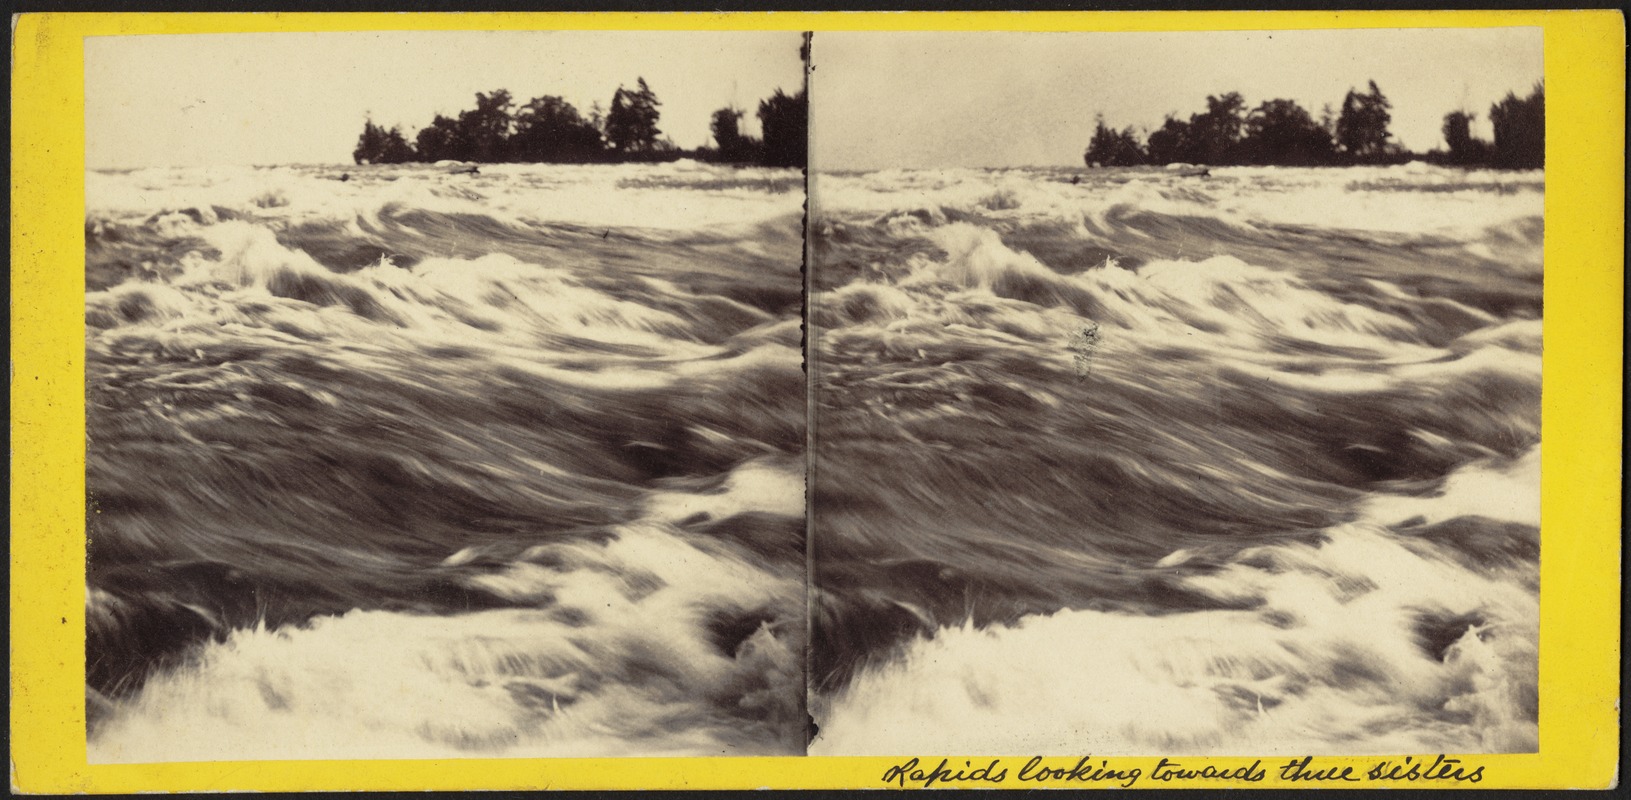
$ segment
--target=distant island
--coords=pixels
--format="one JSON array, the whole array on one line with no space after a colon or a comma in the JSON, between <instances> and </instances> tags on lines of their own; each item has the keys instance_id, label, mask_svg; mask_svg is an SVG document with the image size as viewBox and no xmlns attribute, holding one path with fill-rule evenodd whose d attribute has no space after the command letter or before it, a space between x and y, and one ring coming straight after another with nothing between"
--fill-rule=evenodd
<instances>
[{"instance_id":1,"label":"distant island","mask_svg":"<svg viewBox=\"0 0 1631 800\"><path fill-rule=\"evenodd\" d=\"M1106 125L1101 114L1083 160L1090 166L1122 166L1186 164L1215 166L1236 165L1335 166L1402 163L1415 160L1454 166L1529 170L1543 166L1545 129L1544 88L1538 82L1529 96L1521 99L1512 93L1489 109L1494 142L1472 136L1471 127L1477 115L1458 110L1445 115L1442 129L1447 148L1416 154L1402 148L1388 131L1391 105L1373 80L1366 91L1349 90L1338 113L1328 104L1318 122L1292 99L1269 99L1248 112L1239 92L1206 97L1207 111L1190 115L1186 122L1170 114L1160 128L1141 137L1130 127L1118 131Z\"/></svg>"},{"instance_id":2,"label":"distant island","mask_svg":"<svg viewBox=\"0 0 1631 800\"><path fill-rule=\"evenodd\" d=\"M553 94L537 97L517 108L510 92L502 89L476 95L475 107L450 118L440 114L410 142L398 126L387 129L368 119L352 155L357 164L431 163L446 160L482 163L603 163L671 161L686 158L719 163L782 167L804 167L807 153L807 98L804 89L791 96L780 90L759 103L757 111L763 138L741 134L738 123L746 112L729 106L713 112L711 126L715 144L689 151L679 148L658 128L661 104L642 76L633 89L618 87L607 112L597 102L585 118L572 104Z\"/></svg>"}]
</instances>

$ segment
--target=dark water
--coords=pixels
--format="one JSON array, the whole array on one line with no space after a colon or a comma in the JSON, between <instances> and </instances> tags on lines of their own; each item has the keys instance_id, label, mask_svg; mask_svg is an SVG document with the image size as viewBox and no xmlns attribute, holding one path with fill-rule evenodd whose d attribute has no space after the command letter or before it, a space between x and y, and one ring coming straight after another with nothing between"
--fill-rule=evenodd
<instances>
[{"instance_id":1,"label":"dark water","mask_svg":"<svg viewBox=\"0 0 1631 800\"><path fill-rule=\"evenodd\" d=\"M810 383L801 367L803 183L798 173L677 166L495 167L471 177L429 167L354 169L179 170L87 175L88 698L94 761L260 758L768 754L805 752L809 711L819 728L811 753L1509 752L1537 747L1541 175L1392 170L1217 170L1204 181L1151 170L1095 172L899 172L818 176L810 225ZM805 457L814 467L806 549Z\"/></svg>"},{"instance_id":2,"label":"dark water","mask_svg":"<svg viewBox=\"0 0 1631 800\"><path fill-rule=\"evenodd\" d=\"M87 662L92 754L97 760L463 755L752 754L803 751L805 382L800 357L802 178L797 172L720 170L684 164L655 167L495 167L474 178L431 167L330 170L157 171L89 175L86 237L89 577Z\"/></svg>"},{"instance_id":3,"label":"dark water","mask_svg":"<svg viewBox=\"0 0 1631 800\"><path fill-rule=\"evenodd\" d=\"M1219 170L1203 181L1156 170L1102 172L1074 185L1063 172L899 172L817 176L812 224L814 414L812 712L822 731L812 753L1015 752L1075 753L1532 751L1536 745L1541 247L1541 176L1420 170L1263 170Z\"/></svg>"}]
</instances>

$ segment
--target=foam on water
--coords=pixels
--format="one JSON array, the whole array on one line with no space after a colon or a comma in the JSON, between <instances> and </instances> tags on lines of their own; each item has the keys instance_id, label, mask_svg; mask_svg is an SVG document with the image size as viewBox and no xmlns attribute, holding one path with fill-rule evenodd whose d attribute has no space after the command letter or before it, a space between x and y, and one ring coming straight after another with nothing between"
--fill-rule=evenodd
<instances>
[{"instance_id":1,"label":"foam on water","mask_svg":"<svg viewBox=\"0 0 1631 800\"><path fill-rule=\"evenodd\" d=\"M771 575L762 565L687 541L671 527L644 523L624 527L607 543L540 547L496 571L470 578L471 585L522 607L446 616L357 611L296 627L239 629L196 653L187 665L149 681L139 696L103 723L91 743L94 761L416 758L469 756L745 755L785 753L802 747L802 580ZM720 633L720 621L752 623L740 634Z\"/></svg>"},{"instance_id":2,"label":"foam on water","mask_svg":"<svg viewBox=\"0 0 1631 800\"><path fill-rule=\"evenodd\" d=\"M1153 617L1087 610L1028 616L1009 626L944 628L909 643L891 661L861 674L816 710L822 729L810 752L825 755L923 753L1267 754L1533 751L1535 747L1537 598L1507 573L1481 574L1370 523L1328 529L1321 543L1246 548L1212 574L1179 578L1181 586L1250 610L1206 610ZM1431 520L1463 515L1461 487L1491 473L1475 470L1456 473L1444 498L1417 500ZM1522 481L1500 487L1520 496L1486 510L1500 517L1502 506L1538 506L1538 482Z\"/></svg>"},{"instance_id":3,"label":"foam on water","mask_svg":"<svg viewBox=\"0 0 1631 800\"><path fill-rule=\"evenodd\" d=\"M1414 167L1343 170L1219 169L1203 180L1155 170L1087 172L949 170L819 176L812 229L816 420L812 682L817 754L1529 752L1537 746L1541 176Z\"/></svg>"},{"instance_id":4,"label":"foam on water","mask_svg":"<svg viewBox=\"0 0 1631 800\"><path fill-rule=\"evenodd\" d=\"M1542 214L1542 178L1539 173L1471 172L1446 168L1361 168L1317 170L1264 167L1212 168L1211 178L1201 181L1157 169L1121 170L1086 174L1078 184L1042 171L1018 170L883 171L856 175L821 175L816 199L822 208L854 213L890 216L918 211L943 221L948 214L972 214L1003 221L1051 219L1077 224L1085 219L1104 225L1111 209L1124 208L1168 216L1215 219L1239 226L1291 225L1397 233L1440 233L1472 238L1495 226Z\"/></svg>"},{"instance_id":5,"label":"foam on water","mask_svg":"<svg viewBox=\"0 0 1631 800\"><path fill-rule=\"evenodd\" d=\"M220 209L286 221L377 219L380 210L399 207L445 214L479 215L515 225L541 222L689 231L719 225L735 226L797 212L803 203L802 183L793 172L766 169L741 171L704 165L584 165L483 165L479 175L457 174L456 167L417 165L362 167L209 167L87 173L87 215L95 217L125 218L145 216L159 209ZM344 172L350 180L336 180Z\"/></svg>"},{"instance_id":6,"label":"foam on water","mask_svg":"<svg viewBox=\"0 0 1631 800\"><path fill-rule=\"evenodd\" d=\"M818 178L811 222L811 380L816 381L809 678L819 753L997 752L1122 753L1533 751L1537 743L1541 175L1411 169L1223 169L1200 181L1157 170L1105 171L895 171ZM799 175L680 163L586 167L486 166L474 177L442 167L301 168L93 173L87 177L88 692L93 759L788 754L804 747L805 564Z\"/></svg>"},{"instance_id":7,"label":"foam on water","mask_svg":"<svg viewBox=\"0 0 1631 800\"><path fill-rule=\"evenodd\" d=\"M88 688L91 757L97 761L488 756L743 755L799 752L805 739L802 466L805 414L799 346L801 175L684 164L604 167L494 166L473 177L437 167L156 170L87 176Z\"/></svg>"}]
</instances>

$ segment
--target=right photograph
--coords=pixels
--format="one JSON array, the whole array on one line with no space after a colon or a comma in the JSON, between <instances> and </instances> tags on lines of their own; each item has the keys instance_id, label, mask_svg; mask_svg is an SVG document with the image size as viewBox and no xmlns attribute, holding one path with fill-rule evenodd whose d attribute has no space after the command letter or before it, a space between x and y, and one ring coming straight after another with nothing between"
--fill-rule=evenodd
<instances>
[{"instance_id":1,"label":"right photograph","mask_svg":"<svg viewBox=\"0 0 1631 800\"><path fill-rule=\"evenodd\" d=\"M1279 755L1536 752L1538 745L1539 555L1545 97L1540 29L1486 28L1133 33L817 32L812 49L808 237L810 420L810 698L813 755Z\"/></svg>"}]
</instances>

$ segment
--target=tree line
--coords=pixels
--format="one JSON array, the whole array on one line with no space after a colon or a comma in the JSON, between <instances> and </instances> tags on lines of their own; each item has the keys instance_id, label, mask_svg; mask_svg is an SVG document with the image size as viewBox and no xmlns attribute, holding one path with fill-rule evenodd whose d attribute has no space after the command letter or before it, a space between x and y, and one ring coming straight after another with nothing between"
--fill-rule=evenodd
<instances>
[{"instance_id":1,"label":"tree line","mask_svg":"<svg viewBox=\"0 0 1631 800\"><path fill-rule=\"evenodd\" d=\"M1489 117L1493 130L1493 142L1471 136L1470 128L1477 115L1462 111L1455 111L1445 115L1442 130L1448 150L1429 154L1429 159L1438 163L1460 166L1488 166L1500 168L1532 169L1544 166L1545 114L1543 85L1537 83L1528 97L1520 98L1511 92L1502 100L1490 106Z\"/></svg>"},{"instance_id":2,"label":"tree line","mask_svg":"<svg viewBox=\"0 0 1631 800\"><path fill-rule=\"evenodd\" d=\"M794 95L787 95L778 89L772 97L760 102L757 113L761 124L762 138L755 138L741 133L739 123L746 112L733 106L719 109L713 112L710 126L716 147L704 149L698 154L705 160L739 163L760 163L772 166L804 166L807 155L807 98L804 89Z\"/></svg>"},{"instance_id":3,"label":"tree line","mask_svg":"<svg viewBox=\"0 0 1631 800\"><path fill-rule=\"evenodd\" d=\"M1417 155L1404 149L1389 131L1391 104L1373 80L1366 91L1349 90L1338 111L1327 104L1318 119L1291 99L1270 99L1249 110L1243 96L1234 92L1206 98L1206 110L1183 119L1169 114L1161 127L1141 138L1133 128L1113 129L1100 117L1083 159L1091 166L1123 166L1176 164L1313 166L1400 163L1418 158L1442 164L1507 168L1536 168L1544 162L1544 89L1538 83L1529 97L1519 99L1513 92L1490 108L1495 141L1487 142L1472 136L1469 129L1476 116L1459 110L1446 115L1443 128L1447 149Z\"/></svg>"},{"instance_id":4,"label":"tree line","mask_svg":"<svg viewBox=\"0 0 1631 800\"><path fill-rule=\"evenodd\" d=\"M659 128L661 103L642 76L633 89L619 86L605 111L597 101L586 116L560 96L545 95L518 106L510 92L502 89L476 95L475 107L451 117L437 113L430 125L418 131L410 142L399 127L385 128L367 120L352 155L357 164L388 164L443 161L545 163L598 163L632 161L667 161L687 157L713 161L784 166L804 166L806 155L807 104L804 90L790 96L779 90L758 105L762 139L742 135L737 124L745 112L728 107L714 112L712 130L718 146L689 151L677 147Z\"/></svg>"}]
</instances>

